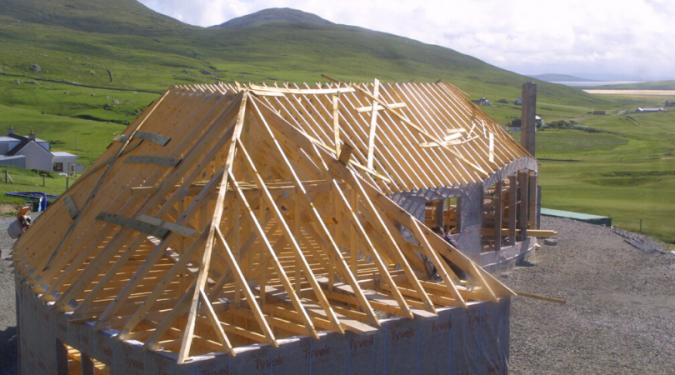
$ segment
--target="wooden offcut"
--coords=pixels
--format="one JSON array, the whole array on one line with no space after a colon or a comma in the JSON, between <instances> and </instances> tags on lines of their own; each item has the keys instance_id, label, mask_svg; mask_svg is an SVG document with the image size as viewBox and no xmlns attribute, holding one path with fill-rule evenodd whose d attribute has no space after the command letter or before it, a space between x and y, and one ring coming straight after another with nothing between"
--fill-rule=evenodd
<instances>
[{"instance_id":1,"label":"wooden offcut","mask_svg":"<svg viewBox=\"0 0 675 375\"><path fill-rule=\"evenodd\" d=\"M135 138L143 139L144 140L155 143L159 145L164 146L171 140L171 138L161 135L153 133L141 131L138 131L135 136Z\"/></svg>"}]
</instances>

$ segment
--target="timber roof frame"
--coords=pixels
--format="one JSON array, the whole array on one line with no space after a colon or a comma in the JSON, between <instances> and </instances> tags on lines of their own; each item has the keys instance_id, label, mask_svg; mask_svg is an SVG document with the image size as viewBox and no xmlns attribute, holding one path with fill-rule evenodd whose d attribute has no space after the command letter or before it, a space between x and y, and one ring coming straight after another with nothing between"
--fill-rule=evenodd
<instances>
[{"instance_id":1,"label":"timber roof frame","mask_svg":"<svg viewBox=\"0 0 675 375\"><path fill-rule=\"evenodd\" d=\"M117 339L143 341L145 350L174 351L180 364L195 355L218 351L236 356L238 348L257 343L279 346L278 339L298 335L319 338L317 330L373 334L385 315L425 318L435 316L438 307L461 306L472 300L493 301L516 294L431 231L386 196L394 192L478 182L515 159L532 156L450 84L381 84L377 80L371 85L333 82L316 88L291 86L219 85L176 86L169 89L136 120L14 246L13 259L16 275L58 313L68 312L70 323L95 322L94 329L118 329ZM468 276L461 280L443 258L461 268ZM402 227L412 232L412 242L401 234ZM440 280L428 272L433 264Z\"/></svg>"}]
</instances>

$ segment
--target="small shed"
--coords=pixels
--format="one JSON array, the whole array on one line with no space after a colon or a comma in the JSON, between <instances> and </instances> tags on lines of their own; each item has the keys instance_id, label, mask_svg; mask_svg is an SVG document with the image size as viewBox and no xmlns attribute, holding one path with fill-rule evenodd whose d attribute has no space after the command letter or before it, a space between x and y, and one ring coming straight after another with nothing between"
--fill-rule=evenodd
<instances>
[{"instance_id":1,"label":"small shed","mask_svg":"<svg viewBox=\"0 0 675 375\"><path fill-rule=\"evenodd\" d=\"M56 151L52 152L53 156L52 161L53 171L56 172L74 173L79 171L76 171L77 161L78 156L67 152L62 152Z\"/></svg>"}]
</instances>

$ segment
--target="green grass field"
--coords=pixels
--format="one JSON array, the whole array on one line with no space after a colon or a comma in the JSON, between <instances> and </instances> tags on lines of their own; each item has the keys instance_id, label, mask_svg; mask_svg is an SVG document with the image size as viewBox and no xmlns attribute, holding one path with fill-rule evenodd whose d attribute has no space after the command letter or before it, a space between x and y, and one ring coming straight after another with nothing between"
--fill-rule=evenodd
<instances>
[{"instance_id":1,"label":"green grass field","mask_svg":"<svg viewBox=\"0 0 675 375\"><path fill-rule=\"evenodd\" d=\"M294 23L277 23L241 29L207 29L186 25L153 12L133 0L0 0L0 135L11 125L22 135L32 130L52 144L53 150L76 153L86 168L99 156L117 134L170 85L224 82L320 82L322 72L344 81L425 82L443 81L453 83L475 100L485 95L495 106L482 108L502 125L520 117L521 107L496 102L502 98L511 103L520 96L522 83L533 80L490 65L455 51L391 35L343 25L320 26ZM636 231L642 218L644 233L675 243L675 196L675 112L644 115L618 114L640 107L663 106L667 97L592 96L579 89L538 81L537 113L547 122L575 120L584 130L547 130L537 133L537 155L541 160L541 181L544 207L612 216L617 226ZM23 202L3 196L6 191L38 189L60 195L66 185L62 177L47 178L43 189L41 177L29 171L9 171L17 179L15 184L0 183L0 203L19 204ZM671 88L672 81L643 85L639 88ZM607 115L589 115L594 111L606 111Z\"/></svg>"},{"instance_id":2,"label":"green grass field","mask_svg":"<svg viewBox=\"0 0 675 375\"><path fill-rule=\"evenodd\" d=\"M594 116L578 120L584 125L605 132L593 133L577 130L548 130L537 133L537 157L541 159L540 182L542 186L542 203L544 207L608 216L612 217L615 226L638 232L641 219L643 232L669 242L675 242L675 194L675 120L675 112L639 115L609 116Z\"/></svg>"},{"instance_id":3,"label":"green grass field","mask_svg":"<svg viewBox=\"0 0 675 375\"><path fill-rule=\"evenodd\" d=\"M9 166L0 166L0 193L2 198L0 204L4 204L11 205L18 209L28 200L23 198L6 196L7 192L16 192L37 191L55 195L61 195L65 190L67 184L72 185L75 179L66 177L54 172L45 173L44 171L28 170L22 168ZM8 175L7 183L5 179L5 171ZM3 206L3 213L7 211ZM44 178L41 174L45 174Z\"/></svg>"}]
</instances>

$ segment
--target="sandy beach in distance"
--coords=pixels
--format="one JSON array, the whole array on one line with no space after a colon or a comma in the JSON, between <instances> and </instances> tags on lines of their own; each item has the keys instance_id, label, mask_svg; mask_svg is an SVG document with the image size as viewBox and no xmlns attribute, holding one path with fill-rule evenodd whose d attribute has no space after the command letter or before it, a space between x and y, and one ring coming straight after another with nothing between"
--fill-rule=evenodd
<instances>
[{"instance_id":1,"label":"sandy beach in distance","mask_svg":"<svg viewBox=\"0 0 675 375\"><path fill-rule=\"evenodd\" d=\"M614 90L591 89L587 90L582 90L590 94L618 95L671 95L675 96L675 90Z\"/></svg>"}]
</instances>

